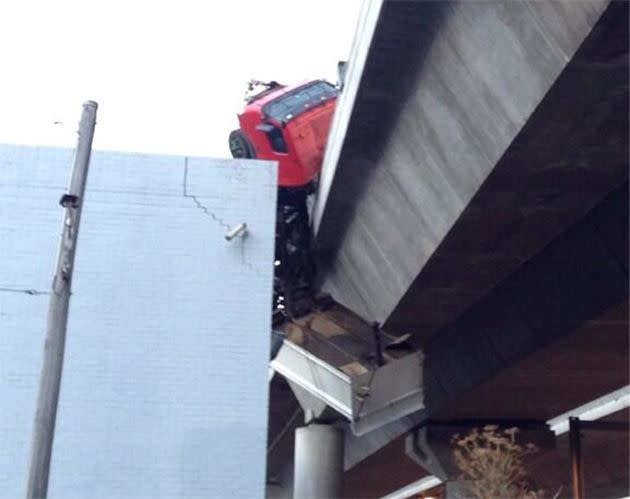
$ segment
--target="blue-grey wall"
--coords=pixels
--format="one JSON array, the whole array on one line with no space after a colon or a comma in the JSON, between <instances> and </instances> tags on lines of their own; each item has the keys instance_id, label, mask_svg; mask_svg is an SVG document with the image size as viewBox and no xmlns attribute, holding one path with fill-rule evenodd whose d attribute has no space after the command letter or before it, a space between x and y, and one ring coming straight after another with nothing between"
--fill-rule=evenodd
<instances>
[{"instance_id":1,"label":"blue-grey wall","mask_svg":"<svg viewBox=\"0 0 630 499\"><path fill-rule=\"evenodd\" d=\"M97 152L93 153L77 253L64 368L50 482L50 498L263 497L264 491L268 385L267 381L276 191L276 166L271 162L222 160ZM72 162L71 150L0 145L0 497L15 498L24 494L50 287L57 252L62 212L57 201L66 188ZM228 242L223 238L228 227L246 221L250 230L246 238Z\"/></svg>"}]
</instances>

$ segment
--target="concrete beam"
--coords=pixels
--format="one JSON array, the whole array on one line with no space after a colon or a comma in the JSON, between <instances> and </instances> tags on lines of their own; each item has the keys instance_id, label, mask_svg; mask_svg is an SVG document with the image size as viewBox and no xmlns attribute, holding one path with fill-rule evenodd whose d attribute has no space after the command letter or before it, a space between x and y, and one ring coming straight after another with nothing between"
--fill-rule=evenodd
<instances>
[{"instance_id":1,"label":"concrete beam","mask_svg":"<svg viewBox=\"0 0 630 499\"><path fill-rule=\"evenodd\" d=\"M609 1L569 2L386 2L382 8L332 182L317 235L317 243L324 269L323 287L339 301L369 320L385 321L395 331L415 333L421 342L464 310L561 232L627 177L627 68L618 54L627 53L626 2L609 7ZM602 25L601 14L609 8Z\"/></svg>"},{"instance_id":2,"label":"concrete beam","mask_svg":"<svg viewBox=\"0 0 630 499\"><path fill-rule=\"evenodd\" d=\"M535 255L628 178L628 35L628 2L613 2L608 8L539 104L431 256L387 319L386 325L391 331L414 332L416 344L423 344L436 332L481 299L495 286ZM526 2L541 7L549 4Z\"/></svg>"},{"instance_id":3,"label":"concrete beam","mask_svg":"<svg viewBox=\"0 0 630 499\"><path fill-rule=\"evenodd\" d=\"M577 330L580 326L602 314L607 310L628 300L628 186L627 182L611 194L588 215L505 281L472 309L444 329L427 343L425 351L425 405L430 413L436 414L439 408L456 400L464 393L537 351L542 350L555 341ZM545 419L552 414L539 414L540 419Z\"/></svg>"}]
</instances>

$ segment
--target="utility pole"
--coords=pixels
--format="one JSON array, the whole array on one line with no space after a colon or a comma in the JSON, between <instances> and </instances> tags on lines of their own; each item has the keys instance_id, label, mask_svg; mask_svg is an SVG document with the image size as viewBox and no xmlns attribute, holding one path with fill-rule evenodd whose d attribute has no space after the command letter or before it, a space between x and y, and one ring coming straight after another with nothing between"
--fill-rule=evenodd
<instances>
[{"instance_id":1,"label":"utility pole","mask_svg":"<svg viewBox=\"0 0 630 499\"><path fill-rule=\"evenodd\" d=\"M34 426L26 498L31 499L45 499L47 495L50 465L62 371L73 267L82 206L96 118L97 102L87 101L83 105L73 169L68 192L61 197L60 202L64 209L63 223L56 271L53 279L48 314L44 354Z\"/></svg>"}]
</instances>

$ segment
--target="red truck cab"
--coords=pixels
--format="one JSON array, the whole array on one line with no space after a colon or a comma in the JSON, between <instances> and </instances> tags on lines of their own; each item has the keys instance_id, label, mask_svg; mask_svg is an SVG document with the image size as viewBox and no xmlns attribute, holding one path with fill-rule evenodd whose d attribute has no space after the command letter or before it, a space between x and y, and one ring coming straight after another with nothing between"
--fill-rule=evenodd
<instances>
[{"instance_id":1,"label":"red truck cab","mask_svg":"<svg viewBox=\"0 0 630 499\"><path fill-rule=\"evenodd\" d=\"M233 158L253 158L278 161L278 183L280 188L296 188L309 186L316 178L321 170L324 152L338 92L337 88L324 80L314 80L296 86L288 87L273 82L267 85L266 90L248 99L244 111L238 115L240 129L233 131L229 138L229 145Z\"/></svg>"}]
</instances>

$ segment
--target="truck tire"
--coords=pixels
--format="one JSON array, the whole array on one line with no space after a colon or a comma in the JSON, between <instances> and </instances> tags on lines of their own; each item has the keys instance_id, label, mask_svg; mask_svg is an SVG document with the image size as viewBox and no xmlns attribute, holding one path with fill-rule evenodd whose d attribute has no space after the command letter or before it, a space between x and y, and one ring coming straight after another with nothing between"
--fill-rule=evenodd
<instances>
[{"instance_id":1,"label":"truck tire","mask_svg":"<svg viewBox=\"0 0 630 499\"><path fill-rule=\"evenodd\" d=\"M229 136L229 147L233 158L253 159L256 157L253 145L244 133L240 130L233 130Z\"/></svg>"}]
</instances>

